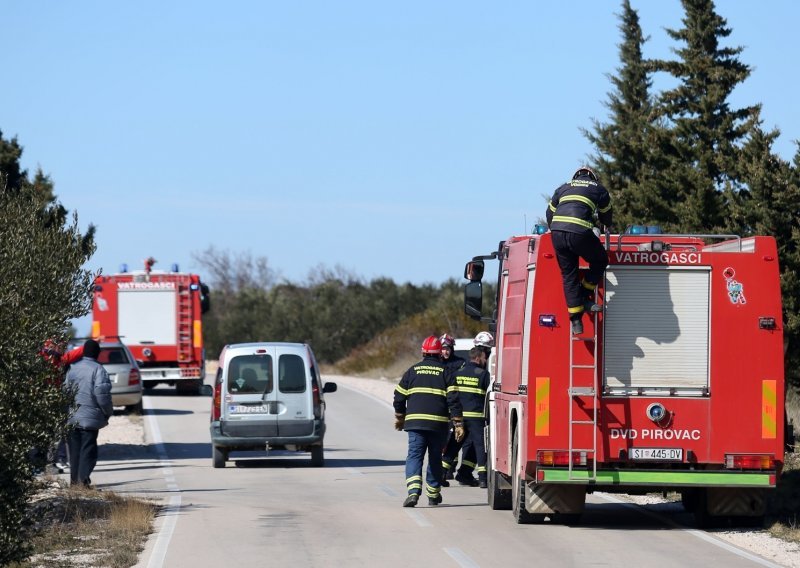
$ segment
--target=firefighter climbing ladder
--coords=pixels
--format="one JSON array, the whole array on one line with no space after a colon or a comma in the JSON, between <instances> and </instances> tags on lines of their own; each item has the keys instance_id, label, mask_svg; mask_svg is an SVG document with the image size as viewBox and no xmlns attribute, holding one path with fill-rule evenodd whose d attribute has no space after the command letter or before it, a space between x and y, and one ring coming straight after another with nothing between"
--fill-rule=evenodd
<instances>
[{"instance_id":1,"label":"firefighter climbing ladder","mask_svg":"<svg viewBox=\"0 0 800 568\"><path fill-rule=\"evenodd\" d=\"M598 321L597 312L591 312L593 335L570 335L569 386L569 446L568 479L585 479L590 482L596 480L597 472L596 452L597 448L597 386L598 382L597 373L597 362L598 346L597 335ZM574 475L573 456L585 452L587 460L591 459L592 469L588 477ZM574 448L575 430L581 427L592 427L592 446L588 448ZM575 362L576 356L575 350L584 346L588 342L592 342L593 350L591 364L580 364ZM575 418L575 407L579 400L585 401L591 399L591 418ZM591 384L587 384L586 374L591 373Z\"/></svg>"}]
</instances>

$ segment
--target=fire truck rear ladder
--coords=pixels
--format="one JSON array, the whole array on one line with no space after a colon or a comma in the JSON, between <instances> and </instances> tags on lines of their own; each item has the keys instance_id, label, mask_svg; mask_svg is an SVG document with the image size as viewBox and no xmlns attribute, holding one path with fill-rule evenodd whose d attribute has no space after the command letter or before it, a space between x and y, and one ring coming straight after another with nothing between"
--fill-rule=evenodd
<instances>
[{"instance_id":1,"label":"fire truck rear ladder","mask_svg":"<svg viewBox=\"0 0 800 568\"><path fill-rule=\"evenodd\" d=\"M192 298L187 286L180 284L178 286L178 360L184 362L191 360L192 351Z\"/></svg>"},{"instance_id":2,"label":"fire truck rear ladder","mask_svg":"<svg viewBox=\"0 0 800 568\"><path fill-rule=\"evenodd\" d=\"M597 357L598 351L597 330L598 322L597 313L593 311L592 316L594 332L592 336L582 336L570 335L569 388L569 440L568 479L579 479L591 482L595 481L597 476L597 462L596 458L597 440L597 419L598 411L597 388ZM573 454L586 452L586 460L591 459L592 469L589 477L573 475ZM592 448L574 448L574 442L575 428L581 426L590 426L592 430ZM589 341L593 342L592 364L575 364L575 347ZM592 419L576 419L574 415L574 408L578 400L591 398L592 410ZM586 371L591 371L592 381L591 385L579 384L576 376L576 372L585 377Z\"/></svg>"}]
</instances>

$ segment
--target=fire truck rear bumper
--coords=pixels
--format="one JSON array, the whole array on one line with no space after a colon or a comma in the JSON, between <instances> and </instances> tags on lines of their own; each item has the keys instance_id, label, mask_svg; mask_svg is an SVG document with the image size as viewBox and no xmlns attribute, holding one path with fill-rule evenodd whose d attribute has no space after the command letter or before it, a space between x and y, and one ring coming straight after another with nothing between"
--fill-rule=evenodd
<instances>
[{"instance_id":1,"label":"fire truck rear bumper","mask_svg":"<svg viewBox=\"0 0 800 568\"><path fill-rule=\"evenodd\" d=\"M598 470L595 477L592 471L582 470L552 469L539 468L537 472L537 483L590 484L596 486L685 487L745 487L774 488L776 483L776 471L745 472L741 471L689 471L641 470Z\"/></svg>"}]
</instances>

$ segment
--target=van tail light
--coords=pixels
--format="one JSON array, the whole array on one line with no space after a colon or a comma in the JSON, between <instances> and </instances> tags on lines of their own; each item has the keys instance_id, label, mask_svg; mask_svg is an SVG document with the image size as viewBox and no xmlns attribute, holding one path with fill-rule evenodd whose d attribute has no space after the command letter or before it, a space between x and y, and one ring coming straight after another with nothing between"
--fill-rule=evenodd
<instances>
[{"instance_id":1,"label":"van tail light","mask_svg":"<svg viewBox=\"0 0 800 568\"><path fill-rule=\"evenodd\" d=\"M222 385L221 381L217 381L215 385L212 403L211 416L211 421L219 421L221 418L222 390Z\"/></svg>"},{"instance_id":2,"label":"van tail light","mask_svg":"<svg viewBox=\"0 0 800 568\"><path fill-rule=\"evenodd\" d=\"M139 384L140 380L140 373L138 369L132 366L129 373L129 378L128 382L129 386Z\"/></svg>"},{"instance_id":3,"label":"van tail light","mask_svg":"<svg viewBox=\"0 0 800 568\"><path fill-rule=\"evenodd\" d=\"M312 386L312 390L314 411L314 415L315 419L321 419L321 404L320 391L319 386L316 381L313 381Z\"/></svg>"},{"instance_id":4,"label":"van tail light","mask_svg":"<svg viewBox=\"0 0 800 568\"><path fill-rule=\"evenodd\" d=\"M765 470L770 470L775 469L775 463L774 456L767 454L725 454L725 467L728 469Z\"/></svg>"},{"instance_id":5,"label":"van tail light","mask_svg":"<svg viewBox=\"0 0 800 568\"><path fill-rule=\"evenodd\" d=\"M569 450L539 450L537 453L537 460L540 466L569 466ZM574 451L572 454L572 466L582 466L587 465L587 452L583 451Z\"/></svg>"}]
</instances>

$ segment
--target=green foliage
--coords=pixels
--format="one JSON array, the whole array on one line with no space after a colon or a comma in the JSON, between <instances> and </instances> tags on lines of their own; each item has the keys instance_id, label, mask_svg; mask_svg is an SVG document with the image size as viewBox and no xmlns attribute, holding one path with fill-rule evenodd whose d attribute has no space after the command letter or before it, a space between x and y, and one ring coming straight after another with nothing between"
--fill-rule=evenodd
<instances>
[{"instance_id":1,"label":"green foliage","mask_svg":"<svg viewBox=\"0 0 800 568\"><path fill-rule=\"evenodd\" d=\"M682 29L666 31L678 44L676 60L643 60L641 47L645 41L636 12L627 0L623 0L620 29L624 38L619 48L622 65L610 80L615 89L608 95L609 124L594 122L594 132L583 132L597 149L593 159L601 178L612 191L615 223L621 229L632 223L660 225L666 232L731 232L745 236L759 234L775 236L779 248L787 351L785 364L789 381L800 386L800 284L799 280L800 198L800 151L792 165L776 156L771 147L780 133L762 131L759 104L735 109L728 103L733 90L750 75L750 67L738 60L743 48L721 47L720 42L732 34L724 18L717 14L712 0L682 0L685 13ZM675 87L658 94L650 94L651 78L656 73L667 73L678 81Z\"/></svg>"},{"instance_id":2,"label":"green foliage","mask_svg":"<svg viewBox=\"0 0 800 568\"><path fill-rule=\"evenodd\" d=\"M340 360L336 365L337 371L344 373L358 373L391 368L396 362L405 360L414 361L419 360L421 343L427 336L447 333L455 337L472 337L485 329L485 325L469 318L464 313L463 294L456 282L451 280L444 284L440 293L434 304L424 311L404 319L397 324L379 333L368 342L355 348L348 356ZM486 285L484 292L484 312L491 313L496 305L496 286Z\"/></svg>"},{"instance_id":3,"label":"green foliage","mask_svg":"<svg viewBox=\"0 0 800 568\"><path fill-rule=\"evenodd\" d=\"M254 341L277 341L306 342L311 344L320 362L331 362L341 359L355 347L372 339L375 335L406 317L424 310L436 300L442 291L432 285L397 284L390 279L380 278L367 282L341 268L318 267L312 270L306 282L296 283L285 281L278 283L265 258L254 259L248 254L236 255L211 248L194 256L195 261L205 267L208 273L204 278L210 285L214 309L204 316L204 340L210 357L216 356L225 344ZM444 287L459 287L454 282Z\"/></svg>"},{"instance_id":4,"label":"green foliage","mask_svg":"<svg viewBox=\"0 0 800 568\"><path fill-rule=\"evenodd\" d=\"M48 338L64 343L71 319L87 314L90 308L92 274L80 269L94 248L91 234L83 235L78 231L76 218L66 225L65 211L50 194L39 191L17 164L21 150L16 142L6 143L0 135L0 307L0 414L3 418L3 427L0 431L0 531L0 565L25 557L25 542L22 537L23 513L34 486L33 467L28 453L35 448L46 450L63 434L64 408L70 403L60 389L60 371L42 358L40 351ZM8 185L13 180L16 186Z\"/></svg>"}]
</instances>

